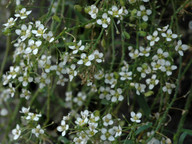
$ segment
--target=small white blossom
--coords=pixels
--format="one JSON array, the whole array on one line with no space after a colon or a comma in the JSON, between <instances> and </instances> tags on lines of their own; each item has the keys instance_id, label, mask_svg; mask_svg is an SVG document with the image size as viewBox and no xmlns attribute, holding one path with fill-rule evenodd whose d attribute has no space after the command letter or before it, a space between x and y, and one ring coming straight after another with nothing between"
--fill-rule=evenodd
<instances>
[{"instance_id":1,"label":"small white blossom","mask_svg":"<svg viewBox=\"0 0 192 144\"><path fill-rule=\"evenodd\" d=\"M77 103L78 106L82 106L84 101L85 101L86 97L87 97L84 92L78 92L77 97L74 97L73 101L76 103Z\"/></svg>"},{"instance_id":2,"label":"small white blossom","mask_svg":"<svg viewBox=\"0 0 192 144\"><path fill-rule=\"evenodd\" d=\"M181 40L180 39L177 43L177 47L176 45L175 49L179 54L179 55L183 56L184 55L183 51L185 51L190 47L188 45L184 44L183 45Z\"/></svg>"},{"instance_id":3,"label":"small white blossom","mask_svg":"<svg viewBox=\"0 0 192 144\"><path fill-rule=\"evenodd\" d=\"M47 29L48 28L45 28L43 24L39 24L41 25L38 25L37 30L32 30L32 33L35 34L36 37L40 37L44 35L42 34L46 34L45 33ZM37 26L37 23L36 24Z\"/></svg>"},{"instance_id":4,"label":"small white blossom","mask_svg":"<svg viewBox=\"0 0 192 144\"><path fill-rule=\"evenodd\" d=\"M111 98L110 89L110 87L105 87L101 86L99 90L100 90L101 94L100 92L99 98L101 99L105 99L104 98L108 100L112 99Z\"/></svg>"},{"instance_id":5,"label":"small white blossom","mask_svg":"<svg viewBox=\"0 0 192 144\"><path fill-rule=\"evenodd\" d=\"M169 26L168 24L167 26L165 26L162 28L157 28L158 31L163 32L167 31L167 30Z\"/></svg>"},{"instance_id":6,"label":"small white blossom","mask_svg":"<svg viewBox=\"0 0 192 144\"><path fill-rule=\"evenodd\" d=\"M146 77L146 75L151 73L151 69L149 65L146 63L144 63L144 65L143 63L141 67L137 67L137 72L138 70L141 74L141 77L144 78Z\"/></svg>"},{"instance_id":7,"label":"small white blossom","mask_svg":"<svg viewBox=\"0 0 192 144\"><path fill-rule=\"evenodd\" d=\"M20 95L21 98L24 98L28 100L30 98L31 94L32 93L28 90L23 88L22 91L22 93Z\"/></svg>"},{"instance_id":8,"label":"small white blossom","mask_svg":"<svg viewBox=\"0 0 192 144\"><path fill-rule=\"evenodd\" d=\"M73 50L72 54L73 52L73 54L77 54L79 50L82 51L86 48L84 47L86 46L82 45L82 40L80 40L77 44L69 46L69 48Z\"/></svg>"},{"instance_id":9,"label":"small white blossom","mask_svg":"<svg viewBox=\"0 0 192 144\"><path fill-rule=\"evenodd\" d=\"M141 46L139 48L140 52L139 55L142 56L148 57L150 54L151 47L147 47L145 48Z\"/></svg>"},{"instance_id":10,"label":"small white blossom","mask_svg":"<svg viewBox=\"0 0 192 144\"><path fill-rule=\"evenodd\" d=\"M121 136L122 132L122 129L120 125L118 126L119 127L115 126L113 128L115 132L115 137L117 137Z\"/></svg>"},{"instance_id":11,"label":"small white blossom","mask_svg":"<svg viewBox=\"0 0 192 144\"><path fill-rule=\"evenodd\" d=\"M103 28L107 28L111 21L110 17L108 17L107 13L105 13L102 15L102 19L98 19L97 22L97 24L102 25Z\"/></svg>"},{"instance_id":12,"label":"small white blossom","mask_svg":"<svg viewBox=\"0 0 192 144\"><path fill-rule=\"evenodd\" d=\"M20 17L22 19L28 18L26 17L33 11L27 11L26 8L22 8L19 12L20 13L15 14L15 17L19 18Z\"/></svg>"},{"instance_id":13,"label":"small white blossom","mask_svg":"<svg viewBox=\"0 0 192 144\"><path fill-rule=\"evenodd\" d=\"M158 36L158 31L154 31L153 34L154 35L149 35L147 36L147 40L151 41L150 42L150 46L154 46L156 41L157 42L158 42L160 38Z\"/></svg>"},{"instance_id":14,"label":"small white blossom","mask_svg":"<svg viewBox=\"0 0 192 144\"><path fill-rule=\"evenodd\" d=\"M7 23L3 24L5 27L5 29L10 28L15 25L15 23L17 19L16 17L15 19L11 17L11 18L8 19Z\"/></svg>"},{"instance_id":15,"label":"small white blossom","mask_svg":"<svg viewBox=\"0 0 192 144\"><path fill-rule=\"evenodd\" d=\"M49 42L50 43L54 41L54 39L52 31L47 32L49 33L44 33L43 36L43 38Z\"/></svg>"},{"instance_id":16,"label":"small white blossom","mask_svg":"<svg viewBox=\"0 0 192 144\"><path fill-rule=\"evenodd\" d=\"M65 136L66 134L66 132L69 128L69 124L68 126L64 120L61 121L61 126L59 126L57 127L57 131L62 132L62 136Z\"/></svg>"},{"instance_id":17,"label":"small white blossom","mask_svg":"<svg viewBox=\"0 0 192 144\"><path fill-rule=\"evenodd\" d=\"M37 114L30 112L29 112L26 118L26 120L28 120L39 121L39 119L42 115L41 114Z\"/></svg>"},{"instance_id":18,"label":"small white blossom","mask_svg":"<svg viewBox=\"0 0 192 144\"><path fill-rule=\"evenodd\" d=\"M131 118L129 119L133 122L140 123L141 122L140 118L141 120L142 114L140 112L136 114L134 114L136 113L132 111L131 114Z\"/></svg>"},{"instance_id":19,"label":"small white blossom","mask_svg":"<svg viewBox=\"0 0 192 144\"><path fill-rule=\"evenodd\" d=\"M14 137L12 138L15 140L16 140L20 137L21 133L21 130L19 125L17 124L15 129L12 130L12 133Z\"/></svg>"},{"instance_id":20,"label":"small white blossom","mask_svg":"<svg viewBox=\"0 0 192 144\"><path fill-rule=\"evenodd\" d=\"M112 128L110 129L102 128L101 131L102 134L100 138L102 139L100 140L106 141L106 140L110 141L114 141L115 140L114 135L115 133L113 129Z\"/></svg>"},{"instance_id":21,"label":"small white blossom","mask_svg":"<svg viewBox=\"0 0 192 144\"><path fill-rule=\"evenodd\" d=\"M112 102L123 101L124 97L122 95L122 89L118 88L117 90L110 90L110 92L112 96L111 100Z\"/></svg>"},{"instance_id":22,"label":"small white blossom","mask_svg":"<svg viewBox=\"0 0 192 144\"><path fill-rule=\"evenodd\" d=\"M135 58L139 57L139 50L137 49L135 50L131 50L131 52L129 52L129 56L133 59L137 59Z\"/></svg>"},{"instance_id":23,"label":"small white blossom","mask_svg":"<svg viewBox=\"0 0 192 144\"><path fill-rule=\"evenodd\" d=\"M144 5L140 5L140 11L137 11L137 15L138 17L142 17L143 21L148 21L148 16L151 15L152 11L149 9L146 10L145 6Z\"/></svg>"},{"instance_id":24,"label":"small white blossom","mask_svg":"<svg viewBox=\"0 0 192 144\"><path fill-rule=\"evenodd\" d=\"M39 137L40 134L44 134L44 131L39 124L35 127L37 128L32 129L32 133L35 134L36 137Z\"/></svg>"},{"instance_id":25,"label":"small white blossom","mask_svg":"<svg viewBox=\"0 0 192 144\"><path fill-rule=\"evenodd\" d=\"M90 66L91 65L91 61L94 59L94 55L90 55L88 56L84 53L81 54L81 59L76 63L80 65L84 64L86 66Z\"/></svg>"},{"instance_id":26,"label":"small white blossom","mask_svg":"<svg viewBox=\"0 0 192 144\"><path fill-rule=\"evenodd\" d=\"M17 29L16 28L15 33L20 36L21 40L21 41L25 41L27 38L31 37L31 31L32 27L29 23L28 27L24 24L22 24L21 27L21 29Z\"/></svg>"},{"instance_id":27,"label":"small white blossom","mask_svg":"<svg viewBox=\"0 0 192 144\"><path fill-rule=\"evenodd\" d=\"M91 18L96 19L98 11L98 8L94 5L92 5L89 7L90 9L88 13L91 17Z\"/></svg>"},{"instance_id":28,"label":"small white blossom","mask_svg":"<svg viewBox=\"0 0 192 144\"><path fill-rule=\"evenodd\" d=\"M145 84L135 83L134 85L136 89L136 94L139 95L141 94L139 93L144 93L145 91L146 85Z\"/></svg>"},{"instance_id":29,"label":"small white blossom","mask_svg":"<svg viewBox=\"0 0 192 144\"><path fill-rule=\"evenodd\" d=\"M103 123L104 126L112 125L114 123L112 119L112 115L110 114L105 115L102 119L103 121Z\"/></svg>"},{"instance_id":30,"label":"small white blossom","mask_svg":"<svg viewBox=\"0 0 192 144\"><path fill-rule=\"evenodd\" d=\"M174 89L176 87L175 84L167 83L166 81L166 85L162 88L163 92L168 92L168 94L171 94L172 93L172 89Z\"/></svg>"},{"instance_id":31,"label":"small white blossom","mask_svg":"<svg viewBox=\"0 0 192 144\"><path fill-rule=\"evenodd\" d=\"M154 73L151 78L147 79L146 78L146 82L149 86L149 88L150 90L154 88L154 86L158 84L159 82L159 80L155 78L157 77Z\"/></svg>"},{"instance_id":32,"label":"small white blossom","mask_svg":"<svg viewBox=\"0 0 192 144\"><path fill-rule=\"evenodd\" d=\"M166 33L162 33L161 35L163 35L161 36L166 38L166 42L167 40L168 42L172 40L173 39L177 38L178 37L177 34L173 34L171 29L168 29Z\"/></svg>"},{"instance_id":33,"label":"small white blossom","mask_svg":"<svg viewBox=\"0 0 192 144\"><path fill-rule=\"evenodd\" d=\"M97 72L94 76L95 79L99 80L103 78L104 76L104 72L101 70L99 70L98 73Z\"/></svg>"},{"instance_id":34,"label":"small white blossom","mask_svg":"<svg viewBox=\"0 0 192 144\"><path fill-rule=\"evenodd\" d=\"M35 42L34 40L30 39L28 42L28 46L25 51L25 54L28 54L33 53L33 55L37 55L40 45L41 47L42 42L39 40Z\"/></svg>"}]
</instances>

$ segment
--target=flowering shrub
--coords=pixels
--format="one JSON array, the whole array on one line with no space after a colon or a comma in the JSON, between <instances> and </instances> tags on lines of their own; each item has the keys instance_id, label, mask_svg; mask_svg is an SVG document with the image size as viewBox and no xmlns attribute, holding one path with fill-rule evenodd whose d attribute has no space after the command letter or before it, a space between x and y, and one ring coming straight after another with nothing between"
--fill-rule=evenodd
<instances>
[{"instance_id":1,"label":"flowering shrub","mask_svg":"<svg viewBox=\"0 0 192 144\"><path fill-rule=\"evenodd\" d=\"M11 66L1 74L2 79L0 99L1 115L2 119L8 119L2 123L2 143L55 143L96 144L102 143L106 144L110 143L115 144L119 143L130 144L135 143L160 144L169 144L184 140L181 129L184 122L189 105L187 101L177 131L171 137L165 130L167 125L171 120L169 112L176 100L179 99L178 95L181 79L189 68L191 61L187 67L183 70L182 65L182 57L191 49L191 44L182 42L182 35L179 31L177 14L189 4L189 1L183 1L180 6L172 0L171 4L165 4L171 6L173 13L168 20L164 21L162 18L166 8L165 6L159 9L161 2L154 0L110 0L85 1L79 2L66 0L50 1L49 6L41 10L33 8L36 4L35 1L23 2L25 1L16 0L16 3L8 3L8 6L13 5L15 11L4 25L3 32L7 37L8 45L6 51L12 50ZM8 55L5 55L2 65L1 73L3 71ZM191 96L185 95L188 96L188 101L191 101Z\"/></svg>"}]
</instances>

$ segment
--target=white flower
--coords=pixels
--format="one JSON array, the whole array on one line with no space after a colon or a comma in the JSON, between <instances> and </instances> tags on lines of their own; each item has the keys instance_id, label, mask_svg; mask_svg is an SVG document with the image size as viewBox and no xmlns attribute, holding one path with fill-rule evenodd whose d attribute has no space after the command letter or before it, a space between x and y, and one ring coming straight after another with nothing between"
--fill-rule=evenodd
<instances>
[{"instance_id":1,"label":"white flower","mask_svg":"<svg viewBox=\"0 0 192 144\"><path fill-rule=\"evenodd\" d=\"M67 68L67 74L69 74L69 78L71 82L76 75L77 77L77 73L79 73L75 70L76 68L76 66L77 65L73 64L69 67L71 68Z\"/></svg>"},{"instance_id":2,"label":"white flower","mask_svg":"<svg viewBox=\"0 0 192 144\"><path fill-rule=\"evenodd\" d=\"M168 29L166 33L162 33L161 35L163 35L161 36L166 38L166 42L167 40L168 42L172 40L173 39L177 38L178 37L177 34L173 34L171 29Z\"/></svg>"},{"instance_id":3,"label":"white flower","mask_svg":"<svg viewBox=\"0 0 192 144\"><path fill-rule=\"evenodd\" d=\"M27 75L29 74L25 71L23 75L24 76L21 76L18 78L19 82L22 82L22 84L25 88L28 84L29 83L33 81L33 78Z\"/></svg>"},{"instance_id":4,"label":"white flower","mask_svg":"<svg viewBox=\"0 0 192 144\"><path fill-rule=\"evenodd\" d=\"M130 53L129 51L129 57L130 55L131 59L137 59L135 58L139 57L139 50L137 49L134 51L133 49Z\"/></svg>"},{"instance_id":5,"label":"white flower","mask_svg":"<svg viewBox=\"0 0 192 144\"><path fill-rule=\"evenodd\" d=\"M90 8L89 12L87 13L92 17L90 18L96 19L98 11L98 9L95 5L91 5Z\"/></svg>"},{"instance_id":6,"label":"white flower","mask_svg":"<svg viewBox=\"0 0 192 144\"><path fill-rule=\"evenodd\" d=\"M169 92L167 93L170 94L172 93L172 89L174 89L176 87L175 84L173 84L166 82L166 85L161 89L165 92Z\"/></svg>"},{"instance_id":7,"label":"white flower","mask_svg":"<svg viewBox=\"0 0 192 144\"><path fill-rule=\"evenodd\" d=\"M27 114L29 113L30 107L26 108L24 107L23 106L20 112L20 113Z\"/></svg>"},{"instance_id":8,"label":"white flower","mask_svg":"<svg viewBox=\"0 0 192 144\"><path fill-rule=\"evenodd\" d=\"M126 72L123 71L119 72L120 77L121 75L120 80L124 81L125 80L132 80L132 72Z\"/></svg>"},{"instance_id":9,"label":"white flower","mask_svg":"<svg viewBox=\"0 0 192 144\"><path fill-rule=\"evenodd\" d=\"M74 51L71 53L76 54L77 54L79 50L82 51L86 48L84 47L86 46L82 45L82 40L81 40L76 44L68 47Z\"/></svg>"},{"instance_id":10,"label":"white flower","mask_svg":"<svg viewBox=\"0 0 192 144\"><path fill-rule=\"evenodd\" d=\"M105 115L102 119L103 121L103 123L104 126L112 125L114 123L112 119L112 115L110 114Z\"/></svg>"},{"instance_id":11,"label":"white flower","mask_svg":"<svg viewBox=\"0 0 192 144\"><path fill-rule=\"evenodd\" d=\"M108 14L112 15L113 17L120 18L122 21L123 17L121 16L128 14L128 11L123 7L120 9L117 8L117 6L113 5L108 12Z\"/></svg>"},{"instance_id":12,"label":"white flower","mask_svg":"<svg viewBox=\"0 0 192 144\"><path fill-rule=\"evenodd\" d=\"M154 86L158 84L159 82L159 80L155 78L157 77L154 73L151 78L147 79L146 78L146 82L149 86L149 88L150 90L154 88Z\"/></svg>"},{"instance_id":13,"label":"white flower","mask_svg":"<svg viewBox=\"0 0 192 144\"><path fill-rule=\"evenodd\" d=\"M178 69L177 68L177 66L175 65L170 65L172 64L168 61L166 61L165 64L161 69L162 72L166 72L167 76L173 75L172 74L172 70Z\"/></svg>"},{"instance_id":14,"label":"white flower","mask_svg":"<svg viewBox=\"0 0 192 144\"><path fill-rule=\"evenodd\" d=\"M132 111L131 114L131 118L129 119L133 122L140 123L141 122L140 118L141 120L142 114L140 112L136 114L134 114L136 113Z\"/></svg>"},{"instance_id":15,"label":"white flower","mask_svg":"<svg viewBox=\"0 0 192 144\"><path fill-rule=\"evenodd\" d=\"M135 83L134 85L136 89L136 94L139 95L141 94L139 93L144 93L145 91L146 85L145 84Z\"/></svg>"},{"instance_id":16,"label":"white flower","mask_svg":"<svg viewBox=\"0 0 192 144\"><path fill-rule=\"evenodd\" d=\"M7 23L3 24L5 27L5 29L10 28L14 25L15 25L15 21L18 19L16 17L15 19L11 17L11 18L8 19Z\"/></svg>"},{"instance_id":17,"label":"white flower","mask_svg":"<svg viewBox=\"0 0 192 144\"><path fill-rule=\"evenodd\" d=\"M16 140L20 137L21 133L20 126L17 124L15 129L12 130L12 134L14 135L13 139Z\"/></svg>"},{"instance_id":18,"label":"white flower","mask_svg":"<svg viewBox=\"0 0 192 144\"><path fill-rule=\"evenodd\" d=\"M119 127L115 126L113 128L115 132L115 137L121 136L122 132L122 129L120 125L118 126Z\"/></svg>"},{"instance_id":19,"label":"white flower","mask_svg":"<svg viewBox=\"0 0 192 144\"><path fill-rule=\"evenodd\" d=\"M15 16L16 17L18 18L19 17L22 19L28 18L26 17L33 11L26 11L26 8L22 8L17 15L16 13Z\"/></svg>"},{"instance_id":20,"label":"white flower","mask_svg":"<svg viewBox=\"0 0 192 144\"><path fill-rule=\"evenodd\" d=\"M66 132L69 128L69 124L68 126L64 120L61 121L61 126L59 126L57 127L57 131L62 132L62 136L65 136L66 134Z\"/></svg>"},{"instance_id":21,"label":"white flower","mask_svg":"<svg viewBox=\"0 0 192 144\"><path fill-rule=\"evenodd\" d=\"M120 94L122 94L122 89L118 88L118 89L114 91L115 90L111 90L110 92L112 96L111 100L112 102L123 101L124 97Z\"/></svg>"},{"instance_id":22,"label":"white flower","mask_svg":"<svg viewBox=\"0 0 192 144\"><path fill-rule=\"evenodd\" d=\"M157 62L152 61L154 62L151 62L152 69L155 71L159 70L163 70L162 69L165 64L165 60L164 59L160 59L162 60L158 60Z\"/></svg>"},{"instance_id":23,"label":"white flower","mask_svg":"<svg viewBox=\"0 0 192 144\"><path fill-rule=\"evenodd\" d=\"M29 112L26 118L26 120L28 120L39 121L39 119L42 115L41 114L37 114L30 112Z\"/></svg>"},{"instance_id":24,"label":"white flower","mask_svg":"<svg viewBox=\"0 0 192 144\"><path fill-rule=\"evenodd\" d=\"M148 57L150 54L151 47L147 47L145 48L141 46L139 48L140 52L139 55L142 56Z\"/></svg>"},{"instance_id":25,"label":"white flower","mask_svg":"<svg viewBox=\"0 0 192 144\"><path fill-rule=\"evenodd\" d=\"M32 27L29 23L28 27L24 24L22 24L21 27L21 29L16 29L15 32L17 35L21 36L20 39L21 37L21 41L25 41L27 38L31 37L31 31Z\"/></svg>"},{"instance_id":26,"label":"white flower","mask_svg":"<svg viewBox=\"0 0 192 144\"><path fill-rule=\"evenodd\" d=\"M100 63L104 61L103 58L103 53L101 53L97 50L96 50L93 52L94 58L98 64L99 63Z\"/></svg>"},{"instance_id":27,"label":"white flower","mask_svg":"<svg viewBox=\"0 0 192 144\"><path fill-rule=\"evenodd\" d=\"M150 46L154 46L156 41L157 42L158 42L160 38L158 36L158 31L155 31L154 30L153 35L148 35L147 38L150 42Z\"/></svg>"},{"instance_id":28,"label":"white flower","mask_svg":"<svg viewBox=\"0 0 192 144\"><path fill-rule=\"evenodd\" d=\"M73 140L74 143L77 144L86 144L87 143L87 139L85 139L81 137L75 137Z\"/></svg>"},{"instance_id":29,"label":"white flower","mask_svg":"<svg viewBox=\"0 0 192 144\"><path fill-rule=\"evenodd\" d=\"M110 23L111 20L110 17L108 17L107 13L105 13L102 15L102 19L98 19L97 22L97 24L102 25L103 28L107 28Z\"/></svg>"},{"instance_id":30,"label":"white flower","mask_svg":"<svg viewBox=\"0 0 192 144\"><path fill-rule=\"evenodd\" d=\"M151 73L151 69L149 65L146 63L144 63L144 65L143 63L141 67L137 67L137 72L138 70L141 74L141 77L144 78L146 77L146 75Z\"/></svg>"},{"instance_id":31,"label":"white flower","mask_svg":"<svg viewBox=\"0 0 192 144\"><path fill-rule=\"evenodd\" d=\"M58 80L57 81L57 85L59 85L64 86L67 81L68 83L68 79L66 77L65 79L63 75L60 75Z\"/></svg>"},{"instance_id":32,"label":"white flower","mask_svg":"<svg viewBox=\"0 0 192 144\"><path fill-rule=\"evenodd\" d=\"M145 6L144 5L140 5L140 11L137 11L137 15L138 17L142 17L143 21L148 21L148 15L151 15L152 11L149 9L146 10Z\"/></svg>"},{"instance_id":33,"label":"white flower","mask_svg":"<svg viewBox=\"0 0 192 144\"><path fill-rule=\"evenodd\" d=\"M114 141L115 139L113 135L115 134L114 130L112 128L110 129L102 128L101 131L102 134L100 138L102 139L100 140L106 141L106 140L110 141Z\"/></svg>"},{"instance_id":34,"label":"white flower","mask_svg":"<svg viewBox=\"0 0 192 144\"><path fill-rule=\"evenodd\" d=\"M35 127L37 128L32 129L32 133L35 134L36 137L39 137L40 134L44 134L44 131L39 124Z\"/></svg>"},{"instance_id":35,"label":"white flower","mask_svg":"<svg viewBox=\"0 0 192 144\"><path fill-rule=\"evenodd\" d=\"M49 31L46 35L46 33L43 34L43 38L46 40L50 43L54 41L54 39L52 31Z\"/></svg>"},{"instance_id":36,"label":"white flower","mask_svg":"<svg viewBox=\"0 0 192 144\"><path fill-rule=\"evenodd\" d=\"M32 33L35 34L36 37L39 37L44 36L42 35L46 33L44 32L48 29L46 28L45 28L43 24L39 24L41 25L38 25L37 29L38 28L37 30L32 30Z\"/></svg>"},{"instance_id":37,"label":"white flower","mask_svg":"<svg viewBox=\"0 0 192 144\"><path fill-rule=\"evenodd\" d=\"M30 39L28 42L28 46L25 51L25 54L28 54L33 53L33 55L37 55L39 47L41 46L42 42L39 40L35 42L34 40Z\"/></svg>"},{"instance_id":38,"label":"white flower","mask_svg":"<svg viewBox=\"0 0 192 144\"><path fill-rule=\"evenodd\" d=\"M77 103L78 106L82 106L84 101L85 101L86 97L87 97L84 92L78 92L77 97L76 97L72 100L76 103Z\"/></svg>"},{"instance_id":39,"label":"white flower","mask_svg":"<svg viewBox=\"0 0 192 144\"><path fill-rule=\"evenodd\" d=\"M184 44L183 45L181 40L180 39L177 43L177 47L176 45L175 49L181 56L185 55L183 53L183 51L185 51L190 47L188 45Z\"/></svg>"},{"instance_id":40,"label":"white flower","mask_svg":"<svg viewBox=\"0 0 192 144\"><path fill-rule=\"evenodd\" d=\"M0 116L7 116L8 114L8 110L4 108L3 107L0 111Z\"/></svg>"},{"instance_id":41,"label":"white flower","mask_svg":"<svg viewBox=\"0 0 192 144\"><path fill-rule=\"evenodd\" d=\"M88 56L84 53L81 54L81 59L76 63L80 65L84 64L86 66L90 66L91 65L91 61L94 59L94 55L90 55L87 57Z\"/></svg>"},{"instance_id":42,"label":"white flower","mask_svg":"<svg viewBox=\"0 0 192 144\"><path fill-rule=\"evenodd\" d=\"M100 92L99 98L101 99L105 99L104 98L108 100L112 99L111 98L110 89L109 87L105 87L101 86L99 90L100 90L101 94Z\"/></svg>"},{"instance_id":43,"label":"white flower","mask_svg":"<svg viewBox=\"0 0 192 144\"><path fill-rule=\"evenodd\" d=\"M170 55L169 54L168 52L163 52L163 51L160 47L157 51L157 55L154 55L152 58L153 61L157 60L161 60L166 58Z\"/></svg>"},{"instance_id":44,"label":"white flower","mask_svg":"<svg viewBox=\"0 0 192 144\"><path fill-rule=\"evenodd\" d=\"M51 12L54 13L56 12L56 9L58 5L58 2L54 2L52 7Z\"/></svg>"},{"instance_id":45,"label":"white flower","mask_svg":"<svg viewBox=\"0 0 192 144\"><path fill-rule=\"evenodd\" d=\"M164 26L163 28L157 28L158 31L163 32L164 32L168 29L169 25L166 25L168 26Z\"/></svg>"},{"instance_id":46,"label":"white flower","mask_svg":"<svg viewBox=\"0 0 192 144\"><path fill-rule=\"evenodd\" d=\"M75 122L75 124L80 125L78 126L83 126L88 123L88 118L86 117L87 118L82 118L78 117Z\"/></svg>"},{"instance_id":47,"label":"white flower","mask_svg":"<svg viewBox=\"0 0 192 144\"><path fill-rule=\"evenodd\" d=\"M48 77L46 73L42 73L41 76L35 78L35 82L39 84L39 88L41 89L45 87L46 85L47 83L47 85L51 83L51 81L49 77Z\"/></svg>"},{"instance_id":48,"label":"white flower","mask_svg":"<svg viewBox=\"0 0 192 144\"><path fill-rule=\"evenodd\" d=\"M94 76L95 79L99 80L103 78L104 76L104 72L101 70L99 70Z\"/></svg>"}]
</instances>

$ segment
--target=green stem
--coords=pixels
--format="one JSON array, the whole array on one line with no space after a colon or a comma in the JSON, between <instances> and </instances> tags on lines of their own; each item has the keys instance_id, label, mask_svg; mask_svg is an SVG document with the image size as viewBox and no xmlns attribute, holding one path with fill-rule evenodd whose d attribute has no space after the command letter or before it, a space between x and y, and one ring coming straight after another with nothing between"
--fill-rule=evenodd
<instances>
[{"instance_id":1,"label":"green stem","mask_svg":"<svg viewBox=\"0 0 192 144\"><path fill-rule=\"evenodd\" d=\"M11 47L11 36L7 36L6 45L6 49L5 53L1 67L0 74L0 79L2 77L4 68L5 66L6 60L7 62L8 53Z\"/></svg>"},{"instance_id":2,"label":"green stem","mask_svg":"<svg viewBox=\"0 0 192 144\"><path fill-rule=\"evenodd\" d=\"M112 71L115 60L115 45L114 40L115 42L114 30L114 26L112 21L111 26L111 30L112 44L112 61L110 69L110 73Z\"/></svg>"},{"instance_id":3,"label":"green stem","mask_svg":"<svg viewBox=\"0 0 192 144\"><path fill-rule=\"evenodd\" d=\"M188 97L186 101L186 104L184 109L184 113L182 113L182 117L181 118L178 126L177 131L173 138L173 143L175 143L176 144L178 141L179 136L182 130L186 117L189 111L188 111L190 107L192 99L192 92ZM192 91L192 87L191 90L189 91Z\"/></svg>"}]
</instances>

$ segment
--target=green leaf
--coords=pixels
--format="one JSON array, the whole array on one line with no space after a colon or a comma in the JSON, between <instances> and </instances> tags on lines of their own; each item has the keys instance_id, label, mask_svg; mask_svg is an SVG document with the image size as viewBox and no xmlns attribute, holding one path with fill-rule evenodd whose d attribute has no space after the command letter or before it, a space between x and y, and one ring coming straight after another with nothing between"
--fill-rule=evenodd
<instances>
[{"instance_id":1,"label":"green leaf","mask_svg":"<svg viewBox=\"0 0 192 144\"><path fill-rule=\"evenodd\" d=\"M128 34L125 30L123 33L123 35L126 39L130 39L130 37L129 32Z\"/></svg>"},{"instance_id":2,"label":"green leaf","mask_svg":"<svg viewBox=\"0 0 192 144\"><path fill-rule=\"evenodd\" d=\"M65 144L70 144L70 142L66 137L60 136L58 139L58 141L60 141L64 143Z\"/></svg>"},{"instance_id":3,"label":"green leaf","mask_svg":"<svg viewBox=\"0 0 192 144\"><path fill-rule=\"evenodd\" d=\"M139 105L143 111L145 116L148 117L149 117L149 116L151 112L151 111L143 95L136 95L136 99Z\"/></svg>"},{"instance_id":4,"label":"green leaf","mask_svg":"<svg viewBox=\"0 0 192 144\"><path fill-rule=\"evenodd\" d=\"M135 143L131 140L126 140L122 143L125 144L133 144Z\"/></svg>"},{"instance_id":5,"label":"green leaf","mask_svg":"<svg viewBox=\"0 0 192 144\"><path fill-rule=\"evenodd\" d=\"M143 94L146 96L144 97L148 97L154 94L154 92L153 91L149 91Z\"/></svg>"},{"instance_id":6,"label":"green leaf","mask_svg":"<svg viewBox=\"0 0 192 144\"><path fill-rule=\"evenodd\" d=\"M51 18L54 20L58 22L62 21L61 20L57 15L55 15Z\"/></svg>"},{"instance_id":7,"label":"green leaf","mask_svg":"<svg viewBox=\"0 0 192 144\"><path fill-rule=\"evenodd\" d=\"M107 100L103 99L101 100L101 104L105 105L109 105L111 103Z\"/></svg>"},{"instance_id":8,"label":"green leaf","mask_svg":"<svg viewBox=\"0 0 192 144\"><path fill-rule=\"evenodd\" d=\"M138 33L139 35L144 37L145 35L146 37L146 32L144 31L139 31Z\"/></svg>"},{"instance_id":9,"label":"green leaf","mask_svg":"<svg viewBox=\"0 0 192 144\"><path fill-rule=\"evenodd\" d=\"M152 123L148 123L147 125L142 126L138 129L135 131L136 136L137 135L144 131L152 126Z\"/></svg>"},{"instance_id":10,"label":"green leaf","mask_svg":"<svg viewBox=\"0 0 192 144\"><path fill-rule=\"evenodd\" d=\"M180 135L179 142L179 144L183 144L185 139L187 135L191 135L192 137L192 130L186 129L181 130L184 132Z\"/></svg>"}]
</instances>

